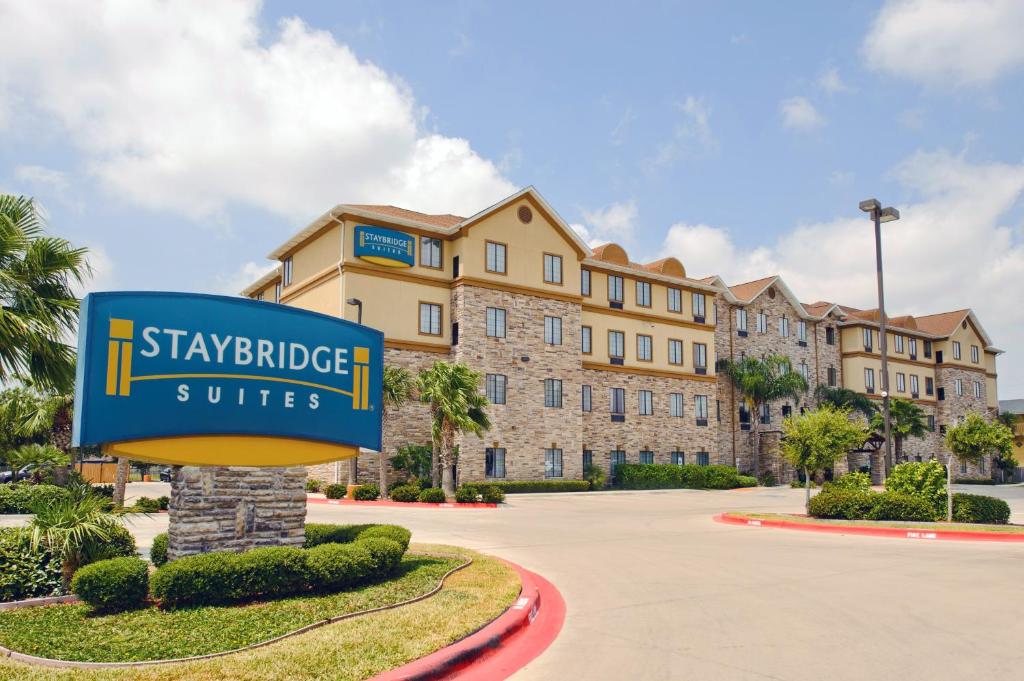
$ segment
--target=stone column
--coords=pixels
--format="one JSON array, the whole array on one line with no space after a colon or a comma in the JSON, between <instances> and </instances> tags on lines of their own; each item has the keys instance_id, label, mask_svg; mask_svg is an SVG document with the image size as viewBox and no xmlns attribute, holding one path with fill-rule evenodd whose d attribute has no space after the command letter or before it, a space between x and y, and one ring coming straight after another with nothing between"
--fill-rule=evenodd
<instances>
[{"instance_id":1,"label":"stone column","mask_svg":"<svg viewBox=\"0 0 1024 681\"><path fill-rule=\"evenodd\" d=\"M169 513L169 531L168 558L173 559L188 555L213 551L240 551L263 546L303 546L306 509L305 467L271 468L241 467L175 467L172 477Z\"/></svg>"}]
</instances>

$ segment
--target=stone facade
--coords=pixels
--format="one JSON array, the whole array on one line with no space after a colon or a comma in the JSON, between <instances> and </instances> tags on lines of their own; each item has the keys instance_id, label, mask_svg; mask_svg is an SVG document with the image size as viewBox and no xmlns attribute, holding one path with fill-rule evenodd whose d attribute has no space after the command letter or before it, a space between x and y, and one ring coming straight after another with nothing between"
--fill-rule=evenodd
<instances>
[{"instance_id":1,"label":"stone facade","mask_svg":"<svg viewBox=\"0 0 1024 681\"><path fill-rule=\"evenodd\" d=\"M941 390L943 399L938 400L936 410L940 433L937 438L939 459L947 462L949 453L942 445L942 438L946 428L955 424L968 413L973 412L988 416L993 416L984 396L985 376L983 372L967 369L951 364L938 364L935 371L937 392ZM954 465L953 476L961 478L987 479L991 477L992 457L987 458L979 464L958 462ZM973 383L980 380L982 387L982 397L975 397ZM956 387L958 378L961 383L963 395L958 395Z\"/></svg>"},{"instance_id":2,"label":"stone facade","mask_svg":"<svg viewBox=\"0 0 1024 681\"><path fill-rule=\"evenodd\" d=\"M233 467L175 467L172 477L169 513L168 557L172 559L213 550L240 551L263 546L299 546L303 545L306 504L304 485L306 470L302 467L273 468Z\"/></svg>"}]
</instances>

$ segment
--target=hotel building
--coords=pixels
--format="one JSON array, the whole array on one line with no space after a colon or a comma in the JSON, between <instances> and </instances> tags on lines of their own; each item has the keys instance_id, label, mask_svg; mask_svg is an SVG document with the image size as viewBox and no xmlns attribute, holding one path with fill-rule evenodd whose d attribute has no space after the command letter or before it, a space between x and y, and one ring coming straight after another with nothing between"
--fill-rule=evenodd
<instances>
[{"instance_id":1,"label":"hotel building","mask_svg":"<svg viewBox=\"0 0 1024 681\"><path fill-rule=\"evenodd\" d=\"M802 304L778 276L728 287L720 277L693 280L675 257L637 264L615 243L590 249L531 186L470 217L425 214L384 205L338 205L269 254L280 266L241 292L247 296L333 315L381 329L385 336L385 362L417 372L439 360L464 362L482 374L493 428L482 437L461 437L457 479L579 479L589 463L610 471L617 463L721 463L752 470L749 418L728 378L715 375L718 359L784 353L811 385L845 386L872 396L878 394L877 314L832 303ZM995 406L995 349L970 310L922 317L890 319L891 394L917 400L935 420L937 434L921 441L907 440L906 453L927 458L940 447L938 431L968 410ZM410 402L384 426L384 457L393 456L400 445L430 443L428 406ZM803 401L770 405L762 415L762 465L783 482L794 475L778 457L779 424L786 415L814 401L810 393ZM331 482L347 480L349 467L336 463L311 468L310 475ZM378 453L359 456L359 480L377 480Z\"/></svg>"}]
</instances>

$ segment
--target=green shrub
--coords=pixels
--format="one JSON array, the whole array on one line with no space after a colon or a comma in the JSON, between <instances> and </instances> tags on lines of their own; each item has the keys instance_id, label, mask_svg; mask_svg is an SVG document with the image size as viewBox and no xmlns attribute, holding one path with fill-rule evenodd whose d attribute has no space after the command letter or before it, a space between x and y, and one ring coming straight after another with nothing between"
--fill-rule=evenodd
<instances>
[{"instance_id":1,"label":"green shrub","mask_svg":"<svg viewBox=\"0 0 1024 681\"><path fill-rule=\"evenodd\" d=\"M458 488L455 492L455 501L458 503L477 503L479 494L477 487L472 484L465 483Z\"/></svg>"},{"instance_id":2,"label":"green shrub","mask_svg":"<svg viewBox=\"0 0 1024 681\"><path fill-rule=\"evenodd\" d=\"M324 490L325 495L329 499L344 499L347 495L347 485L343 484L333 484L325 486Z\"/></svg>"},{"instance_id":3,"label":"green shrub","mask_svg":"<svg viewBox=\"0 0 1024 681\"><path fill-rule=\"evenodd\" d=\"M444 491L438 488L427 488L420 492L417 498L418 502L433 503L442 503L446 502Z\"/></svg>"},{"instance_id":4,"label":"green shrub","mask_svg":"<svg viewBox=\"0 0 1024 681\"><path fill-rule=\"evenodd\" d=\"M903 463L895 466L885 481L885 491L914 495L926 501L933 508L933 519L944 517L947 503L946 488L946 471L944 466L936 461Z\"/></svg>"},{"instance_id":5,"label":"green shrub","mask_svg":"<svg viewBox=\"0 0 1024 681\"><path fill-rule=\"evenodd\" d=\"M752 476L740 475L737 477L738 487L754 487L758 486L758 480Z\"/></svg>"},{"instance_id":6,"label":"green shrub","mask_svg":"<svg viewBox=\"0 0 1024 681\"><path fill-rule=\"evenodd\" d=\"M762 471L759 482L762 486L769 487L776 486L778 483L777 479L774 473L770 470Z\"/></svg>"},{"instance_id":7,"label":"green shrub","mask_svg":"<svg viewBox=\"0 0 1024 681\"><path fill-rule=\"evenodd\" d=\"M234 554L231 561L231 590L228 595L229 601L244 601L256 598L277 598L301 592L306 589L309 581L306 560L306 550L296 547L280 547L257 548Z\"/></svg>"},{"instance_id":8,"label":"green shrub","mask_svg":"<svg viewBox=\"0 0 1024 681\"><path fill-rule=\"evenodd\" d=\"M954 493L953 498L953 520L957 522L989 524L1007 524L1010 516L1010 507L1004 500L989 496L959 493Z\"/></svg>"},{"instance_id":9,"label":"green shrub","mask_svg":"<svg viewBox=\"0 0 1024 681\"><path fill-rule=\"evenodd\" d=\"M871 487L871 481L870 474L857 471L846 473L823 485L823 490L836 489L869 491Z\"/></svg>"},{"instance_id":10,"label":"green shrub","mask_svg":"<svg viewBox=\"0 0 1024 681\"><path fill-rule=\"evenodd\" d=\"M357 532L355 541L361 542L370 539L374 539L381 538L393 541L402 547L403 552L407 550L411 539L411 533L408 529L395 525L371 525L365 527Z\"/></svg>"},{"instance_id":11,"label":"green shrub","mask_svg":"<svg viewBox=\"0 0 1024 681\"><path fill-rule=\"evenodd\" d=\"M373 524L343 525L308 523L305 527L305 549L328 543L335 543L342 544L364 539L382 537L394 540L407 549L412 534L405 528L395 525L377 525Z\"/></svg>"},{"instance_id":12,"label":"green shrub","mask_svg":"<svg viewBox=\"0 0 1024 681\"><path fill-rule=\"evenodd\" d=\"M100 485L92 485L91 490L96 494L108 498L112 498L114 493L114 486L111 484L102 484Z\"/></svg>"},{"instance_id":13,"label":"green shrub","mask_svg":"<svg viewBox=\"0 0 1024 681\"><path fill-rule=\"evenodd\" d=\"M393 489L390 494L390 500L397 502L416 502L421 491L417 485L403 485Z\"/></svg>"},{"instance_id":14,"label":"green shrub","mask_svg":"<svg viewBox=\"0 0 1024 681\"><path fill-rule=\"evenodd\" d=\"M903 493L889 491L871 495L872 507L863 517L868 520L876 520L925 522L934 520L934 512L930 504L921 497Z\"/></svg>"},{"instance_id":15,"label":"green shrub","mask_svg":"<svg viewBox=\"0 0 1024 681\"><path fill-rule=\"evenodd\" d=\"M504 502L505 498L505 494L500 487L492 484L476 485L484 503L488 503L499 504Z\"/></svg>"},{"instance_id":16,"label":"green shrub","mask_svg":"<svg viewBox=\"0 0 1024 681\"><path fill-rule=\"evenodd\" d=\"M996 485L995 480L988 478L983 479L979 478L954 478L954 484L977 485Z\"/></svg>"},{"instance_id":17,"label":"green shrub","mask_svg":"<svg viewBox=\"0 0 1024 681\"><path fill-rule=\"evenodd\" d=\"M159 510L164 511L169 509L170 497L165 495L160 497L157 499L159 507Z\"/></svg>"},{"instance_id":18,"label":"green shrub","mask_svg":"<svg viewBox=\"0 0 1024 681\"><path fill-rule=\"evenodd\" d=\"M83 546L83 565L93 562L107 560L120 557L137 557L137 547L134 537L128 529L119 525L108 528L108 536L106 540L90 542Z\"/></svg>"},{"instance_id":19,"label":"green shrub","mask_svg":"<svg viewBox=\"0 0 1024 681\"><path fill-rule=\"evenodd\" d=\"M22 514L31 513L31 507L36 503L48 503L60 499L68 498L68 492L64 489L55 485L43 484L15 483L17 484L0 484L0 514Z\"/></svg>"},{"instance_id":20,"label":"green shrub","mask_svg":"<svg viewBox=\"0 0 1024 681\"><path fill-rule=\"evenodd\" d=\"M590 482L586 480L540 480L538 481L520 481L492 482L488 484L498 488L506 494L532 493L582 492L591 490Z\"/></svg>"},{"instance_id":21,"label":"green shrub","mask_svg":"<svg viewBox=\"0 0 1024 681\"><path fill-rule=\"evenodd\" d=\"M394 540L382 537L359 540L354 546L363 547L369 552L372 562L371 576L375 579L392 574L397 570L405 551L402 545Z\"/></svg>"},{"instance_id":22,"label":"green shrub","mask_svg":"<svg viewBox=\"0 0 1024 681\"><path fill-rule=\"evenodd\" d=\"M692 464L679 465L673 464L622 464L616 467L616 472L620 486L626 489L652 489L675 488L708 489L729 489L740 487L739 475L733 467L718 465L701 466Z\"/></svg>"},{"instance_id":23,"label":"green shrub","mask_svg":"<svg viewBox=\"0 0 1024 681\"><path fill-rule=\"evenodd\" d=\"M170 608L198 605L210 605L230 602L231 595L237 593L233 581L233 567L236 554L227 552L214 552L183 557L167 563L154 572L150 581L152 594L160 602L161 607Z\"/></svg>"},{"instance_id":24,"label":"green shrub","mask_svg":"<svg viewBox=\"0 0 1024 681\"><path fill-rule=\"evenodd\" d=\"M380 490L377 484L363 484L356 488L354 492L354 496L355 500L368 501L376 500L380 495Z\"/></svg>"},{"instance_id":25,"label":"green shrub","mask_svg":"<svg viewBox=\"0 0 1024 681\"><path fill-rule=\"evenodd\" d=\"M133 507L132 507L135 512L148 513L157 513L160 509L160 502L156 499L143 496L135 500Z\"/></svg>"},{"instance_id":26,"label":"green shrub","mask_svg":"<svg viewBox=\"0 0 1024 681\"><path fill-rule=\"evenodd\" d=\"M307 492L318 493L321 491L323 484L321 480L312 478L306 480L305 485L305 489Z\"/></svg>"},{"instance_id":27,"label":"green shrub","mask_svg":"<svg viewBox=\"0 0 1024 681\"><path fill-rule=\"evenodd\" d=\"M834 519L847 519L851 520L862 519L873 508L875 492L856 490L831 489L822 491L811 498L808 511L811 516L819 518Z\"/></svg>"},{"instance_id":28,"label":"green shrub","mask_svg":"<svg viewBox=\"0 0 1024 681\"><path fill-rule=\"evenodd\" d=\"M307 567L309 578L315 589L326 592L333 592L346 589L362 581L371 573L373 566L373 557L365 541L351 544L324 544L307 550Z\"/></svg>"},{"instance_id":29,"label":"green shrub","mask_svg":"<svg viewBox=\"0 0 1024 681\"><path fill-rule=\"evenodd\" d=\"M148 564L139 558L129 557L120 557L99 561L85 566L76 571L71 583L71 590L97 611L114 612L138 608L144 604L148 595Z\"/></svg>"},{"instance_id":30,"label":"green shrub","mask_svg":"<svg viewBox=\"0 0 1024 681\"><path fill-rule=\"evenodd\" d=\"M588 483L591 490L596 490L601 489L605 486L607 478L606 474L603 468L591 464L584 469L583 478Z\"/></svg>"},{"instance_id":31,"label":"green shrub","mask_svg":"<svg viewBox=\"0 0 1024 681\"><path fill-rule=\"evenodd\" d=\"M708 489L732 489L740 486L738 480L739 475L736 469L731 466L717 465L702 466L705 471L705 484Z\"/></svg>"},{"instance_id":32,"label":"green shrub","mask_svg":"<svg viewBox=\"0 0 1024 681\"><path fill-rule=\"evenodd\" d=\"M168 537L168 533L160 533L154 537L150 552L150 560L155 567L160 567L167 563Z\"/></svg>"},{"instance_id":33,"label":"green shrub","mask_svg":"<svg viewBox=\"0 0 1024 681\"><path fill-rule=\"evenodd\" d=\"M17 528L0 529L0 602L59 595L62 593L61 567L59 560L54 560L48 552L42 549L33 550L26 535Z\"/></svg>"}]
</instances>

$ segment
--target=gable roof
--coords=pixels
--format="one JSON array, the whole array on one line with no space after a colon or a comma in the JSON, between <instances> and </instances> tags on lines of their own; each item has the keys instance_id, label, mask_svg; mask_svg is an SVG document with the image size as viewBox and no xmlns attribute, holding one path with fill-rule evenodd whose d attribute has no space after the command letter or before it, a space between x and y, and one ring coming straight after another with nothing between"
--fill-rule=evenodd
<instances>
[{"instance_id":1,"label":"gable roof","mask_svg":"<svg viewBox=\"0 0 1024 681\"><path fill-rule=\"evenodd\" d=\"M267 287L268 285L281 277L280 267L277 266L254 282L250 284L241 291L240 295L248 297Z\"/></svg>"},{"instance_id":2,"label":"gable roof","mask_svg":"<svg viewBox=\"0 0 1024 681\"><path fill-rule=\"evenodd\" d=\"M759 279L727 287L719 275L705 278L724 288L723 294L727 301L734 304L743 305L750 304L772 286L776 286L800 317L813 320L822 320L834 311L838 311L841 316L845 316L845 312L836 304L820 301L812 305L812 310L800 302L792 291L779 275L773 275Z\"/></svg>"},{"instance_id":3,"label":"gable roof","mask_svg":"<svg viewBox=\"0 0 1024 681\"><path fill-rule=\"evenodd\" d=\"M458 224L467 218L450 214L442 214L436 215L423 213L390 205L356 204L350 204L352 207L362 209L368 212L388 216L401 218L433 225L437 227L446 228Z\"/></svg>"}]
</instances>

